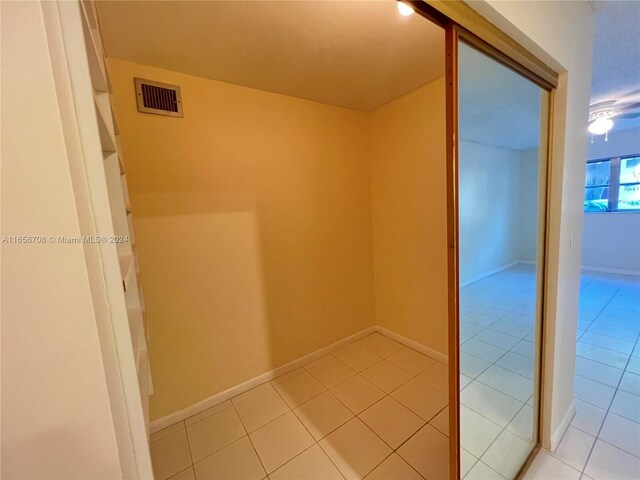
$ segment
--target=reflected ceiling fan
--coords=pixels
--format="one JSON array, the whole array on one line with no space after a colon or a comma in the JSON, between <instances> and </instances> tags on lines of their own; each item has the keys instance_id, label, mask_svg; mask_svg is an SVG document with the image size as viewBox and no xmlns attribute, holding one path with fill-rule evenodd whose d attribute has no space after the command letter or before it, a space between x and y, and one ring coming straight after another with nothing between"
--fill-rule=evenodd
<instances>
[{"instance_id":1,"label":"reflected ceiling fan","mask_svg":"<svg viewBox=\"0 0 640 480\"><path fill-rule=\"evenodd\" d=\"M608 141L608 133L614 125L614 119L631 119L640 117L640 102L635 101L619 101L611 100L596 103L591 105L589 112L589 123L588 130L592 135L591 141L593 142L593 135L601 135L605 135L605 141Z\"/></svg>"}]
</instances>

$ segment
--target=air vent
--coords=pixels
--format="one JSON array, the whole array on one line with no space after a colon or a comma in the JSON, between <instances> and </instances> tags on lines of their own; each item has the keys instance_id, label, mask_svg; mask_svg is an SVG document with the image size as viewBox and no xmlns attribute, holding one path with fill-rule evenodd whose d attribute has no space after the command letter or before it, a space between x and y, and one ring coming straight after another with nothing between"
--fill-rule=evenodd
<instances>
[{"instance_id":1,"label":"air vent","mask_svg":"<svg viewBox=\"0 0 640 480\"><path fill-rule=\"evenodd\" d=\"M138 111L140 112L179 117L183 116L180 90L180 86L171 85L138 78L134 78L135 82Z\"/></svg>"}]
</instances>

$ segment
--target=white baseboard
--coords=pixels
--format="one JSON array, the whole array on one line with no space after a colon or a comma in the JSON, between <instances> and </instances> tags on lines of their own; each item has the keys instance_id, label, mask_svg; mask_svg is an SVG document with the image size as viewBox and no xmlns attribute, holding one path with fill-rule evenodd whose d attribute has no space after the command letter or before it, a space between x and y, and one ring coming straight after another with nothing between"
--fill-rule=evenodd
<instances>
[{"instance_id":1,"label":"white baseboard","mask_svg":"<svg viewBox=\"0 0 640 480\"><path fill-rule=\"evenodd\" d=\"M372 326L293 361L244 382L240 384L218 393L181 410L177 411L166 416L155 420L150 423L150 433L154 433L160 430L201 412L209 408L247 391L256 386L266 382L295 369L326 354L336 350L347 344L359 339L376 331L376 327Z\"/></svg>"},{"instance_id":2,"label":"white baseboard","mask_svg":"<svg viewBox=\"0 0 640 480\"><path fill-rule=\"evenodd\" d=\"M576 412L575 402L574 404L573 400L564 416L561 421L555 429L552 434L550 440L550 446L549 450L554 452L562 439L572 420Z\"/></svg>"},{"instance_id":3,"label":"white baseboard","mask_svg":"<svg viewBox=\"0 0 640 480\"><path fill-rule=\"evenodd\" d=\"M589 266L581 266L582 271L583 270L597 272L602 273L606 273L626 275L635 276L640 276L640 271L633 270L615 269L597 267Z\"/></svg>"},{"instance_id":4,"label":"white baseboard","mask_svg":"<svg viewBox=\"0 0 640 480\"><path fill-rule=\"evenodd\" d=\"M495 274L510 268L514 266L519 264L530 265L536 265L536 261L526 260L517 260L482 274L460 283L460 287L464 287L477 281Z\"/></svg>"},{"instance_id":5,"label":"white baseboard","mask_svg":"<svg viewBox=\"0 0 640 480\"><path fill-rule=\"evenodd\" d=\"M460 288L464 287L473 283L477 281L485 278L507 269L512 267L522 262L516 261L510 263L479 275L478 275L460 283Z\"/></svg>"},{"instance_id":6,"label":"white baseboard","mask_svg":"<svg viewBox=\"0 0 640 480\"><path fill-rule=\"evenodd\" d=\"M444 364L448 364L448 356L436 350L426 346L392 331L380 326L376 326L376 330L380 333L389 337L404 345L422 353Z\"/></svg>"},{"instance_id":7,"label":"white baseboard","mask_svg":"<svg viewBox=\"0 0 640 480\"><path fill-rule=\"evenodd\" d=\"M448 364L448 358L444 354L380 326L372 326L318 350L270 371L264 373L233 387L218 393L185 408L151 422L150 427L150 433L154 433L178 422L184 420L209 408L232 398L274 378L289 372L307 363L323 356L365 336L377 331L405 345L429 356L442 363Z\"/></svg>"}]
</instances>

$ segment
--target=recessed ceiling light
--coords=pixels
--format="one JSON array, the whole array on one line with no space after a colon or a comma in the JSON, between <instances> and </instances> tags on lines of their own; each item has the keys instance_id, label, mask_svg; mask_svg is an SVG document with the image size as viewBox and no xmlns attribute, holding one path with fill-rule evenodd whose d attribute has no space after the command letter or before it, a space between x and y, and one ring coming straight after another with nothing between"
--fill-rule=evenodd
<instances>
[{"instance_id":1,"label":"recessed ceiling light","mask_svg":"<svg viewBox=\"0 0 640 480\"><path fill-rule=\"evenodd\" d=\"M408 16L414 13L414 11L412 7L406 4L399 1L397 3L397 8L399 13L404 16Z\"/></svg>"}]
</instances>

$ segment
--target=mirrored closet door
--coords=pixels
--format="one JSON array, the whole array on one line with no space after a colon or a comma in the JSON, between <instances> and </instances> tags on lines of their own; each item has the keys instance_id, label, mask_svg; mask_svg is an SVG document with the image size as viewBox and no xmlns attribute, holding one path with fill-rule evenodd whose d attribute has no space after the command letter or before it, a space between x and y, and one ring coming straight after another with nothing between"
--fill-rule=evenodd
<instances>
[{"instance_id":1,"label":"mirrored closet door","mask_svg":"<svg viewBox=\"0 0 640 480\"><path fill-rule=\"evenodd\" d=\"M515 478L538 443L539 379L545 214L547 149L546 144L549 92L471 45L460 41L458 45L458 189L460 392L460 478Z\"/></svg>"}]
</instances>

